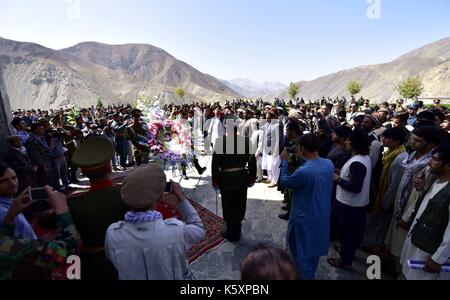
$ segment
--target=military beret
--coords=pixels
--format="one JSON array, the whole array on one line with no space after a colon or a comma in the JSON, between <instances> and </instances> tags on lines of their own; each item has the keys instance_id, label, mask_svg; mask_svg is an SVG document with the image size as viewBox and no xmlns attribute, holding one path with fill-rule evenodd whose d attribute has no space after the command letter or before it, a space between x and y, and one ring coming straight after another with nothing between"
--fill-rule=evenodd
<instances>
[{"instance_id":1,"label":"military beret","mask_svg":"<svg viewBox=\"0 0 450 300\"><path fill-rule=\"evenodd\" d=\"M103 137L91 137L81 144L76 150L73 155L72 159L72 163L77 166L81 168L93 168L104 165L112 159L115 153L115 148L112 142L107 139Z\"/></svg>"}]
</instances>

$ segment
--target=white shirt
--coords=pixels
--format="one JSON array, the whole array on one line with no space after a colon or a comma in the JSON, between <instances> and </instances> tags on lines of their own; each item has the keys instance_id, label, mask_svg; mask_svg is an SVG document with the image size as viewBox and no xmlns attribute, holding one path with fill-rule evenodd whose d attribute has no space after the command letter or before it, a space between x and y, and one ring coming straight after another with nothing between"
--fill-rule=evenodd
<instances>
[{"instance_id":1,"label":"white shirt","mask_svg":"<svg viewBox=\"0 0 450 300\"><path fill-rule=\"evenodd\" d=\"M106 256L113 264L118 271L120 280L180 280L189 278L190 271L188 259L186 255L187 251L194 245L205 238L205 231L204 226L198 214L187 199L178 205L178 208L187 223L174 219L161 220L139 224L133 224L126 222L118 222L111 225L106 232L105 247L105 252Z\"/></svg>"},{"instance_id":2,"label":"white shirt","mask_svg":"<svg viewBox=\"0 0 450 300\"><path fill-rule=\"evenodd\" d=\"M360 155L356 155L349 160L342 168L341 173L341 177L343 180L350 181L351 176L350 172L350 168L352 164L356 162L360 163L364 165L367 171L364 180L362 189L360 193L355 193L348 191L344 189L339 185L337 186L336 191L336 199L340 202L346 205L353 207L363 207L367 206L370 202L369 197L370 192L371 172L372 169L370 157L366 155L364 156Z\"/></svg>"},{"instance_id":3,"label":"white shirt","mask_svg":"<svg viewBox=\"0 0 450 300\"><path fill-rule=\"evenodd\" d=\"M216 139L221 138L224 136L224 131L225 133L224 127L220 119L216 117L212 119L211 122L208 132L212 144L215 144L216 140Z\"/></svg>"}]
</instances>

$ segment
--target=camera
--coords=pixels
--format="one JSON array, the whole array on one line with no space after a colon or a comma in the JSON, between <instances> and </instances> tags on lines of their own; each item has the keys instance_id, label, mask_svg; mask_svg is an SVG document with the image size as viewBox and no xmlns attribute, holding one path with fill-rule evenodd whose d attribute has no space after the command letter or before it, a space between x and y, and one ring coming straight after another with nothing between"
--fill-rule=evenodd
<instances>
[{"instance_id":1,"label":"camera","mask_svg":"<svg viewBox=\"0 0 450 300\"><path fill-rule=\"evenodd\" d=\"M168 183L167 181L165 188L164 193L171 193L172 191L172 183L170 180Z\"/></svg>"},{"instance_id":2,"label":"camera","mask_svg":"<svg viewBox=\"0 0 450 300\"><path fill-rule=\"evenodd\" d=\"M30 191L28 193L29 198L31 202L35 202L46 201L49 199L48 194L45 188L36 188L34 189L30 189Z\"/></svg>"}]
</instances>

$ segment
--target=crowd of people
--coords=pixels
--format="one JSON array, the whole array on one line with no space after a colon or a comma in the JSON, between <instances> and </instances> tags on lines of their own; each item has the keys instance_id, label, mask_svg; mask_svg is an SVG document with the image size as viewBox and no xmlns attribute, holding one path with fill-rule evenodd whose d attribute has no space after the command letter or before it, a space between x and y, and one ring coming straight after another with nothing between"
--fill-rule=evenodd
<instances>
[{"instance_id":1,"label":"crowd of people","mask_svg":"<svg viewBox=\"0 0 450 300\"><path fill-rule=\"evenodd\" d=\"M199 132L204 146L194 149L197 154L212 154L212 185L221 192L224 217L227 227L223 236L232 243L241 238L241 226L246 214L246 191L257 183L264 183L269 188L277 188L284 196L281 219L288 220L287 245L296 271L286 270L282 278L314 279L320 257L328 255L330 242L334 242L339 257L328 257L330 266L351 271L357 249L381 256L384 269L407 279L444 279L446 274L441 271L442 266L449 263L450 251L450 123L449 111L437 100L432 108L425 108L422 102L416 101L407 105L401 100L394 104L384 103L375 105L366 99L343 98L312 101L275 99L272 103L262 101L236 100L212 104L166 105L162 108L167 118L182 121L195 133ZM166 178L162 169L149 161L152 151L146 141L149 128L143 120L143 112L128 105L85 108L73 116L72 110L18 110L13 112L12 126L16 132L7 140L9 147L0 168L0 258L7 261L0 273L0 278L27 278L35 268L48 271L64 264L62 258L81 252L83 279L192 279L186 255L188 249L204 238L205 230L200 217L187 200L178 184L172 182L172 191L165 192ZM40 220L48 218L58 228L55 240L48 242L35 235L31 220L39 212ZM183 216L184 223L175 219L164 220L155 207L162 200L173 201ZM30 188L46 188L50 200L46 203L31 203L28 194ZM110 178L113 171L123 171L134 168L121 187L114 186ZM79 171L90 180L90 191L73 195L74 185L79 182ZM205 171L194 156L193 165L201 175ZM424 262L421 270L409 266L410 261ZM183 178L187 181L186 166L181 166ZM243 268L248 269L253 265L243 262ZM31 257L20 262L16 257Z\"/></svg>"}]
</instances>

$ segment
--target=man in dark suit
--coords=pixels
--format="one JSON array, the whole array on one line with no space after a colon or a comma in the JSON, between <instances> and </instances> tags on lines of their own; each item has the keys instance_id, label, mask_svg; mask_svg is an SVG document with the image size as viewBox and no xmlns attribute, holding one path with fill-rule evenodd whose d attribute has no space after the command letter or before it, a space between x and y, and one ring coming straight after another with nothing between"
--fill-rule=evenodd
<instances>
[{"instance_id":1,"label":"man in dark suit","mask_svg":"<svg viewBox=\"0 0 450 300\"><path fill-rule=\"evenodd\" d=\"M33 168L26 149L22 144L20 136L12 136L8 138L9 148L4 158L5 162L9 165L10 168L14 170L17 175L19 183L18 188L18 193L20 193L29 187L35 188L37 185L36 177L37 167Z\"/></svg>"},{"instance_id":2,"label":"man in dark suit","mask_svg":"<svg viewBox=\"0 0 450 300\"><path fill-rule=\"evenodd\" d=\"M52 159L51 150L45 138L45 130L43 125L39 123L33 123L31 127L32 134L31 135L26 142L24 146L28 152L28 155L31 161L33 168L37 169L37 173L36 175L38 186L41 187L54 184L54 175L52 165Z\"/></svg>"},{"instance_id":3,"label":"man in dark suit","mask_svg":"<svg viewBox=\"0 0 450 300\"><path fill-rule=\"evenodd\" d=\"M256 176L256 159L249 138L242 137L237 134L238 128L238 124L228 124L233 122L230 120L227 125L227 136L217 139L212 161L212 181L214 188L220 190L222 198L223 217L227 225L227 229L224 233L224 237L231 242L239 241L241 234L241 224L245 217L247 197L247 189L255 184Z\"/></svg>"}]
</instances>

